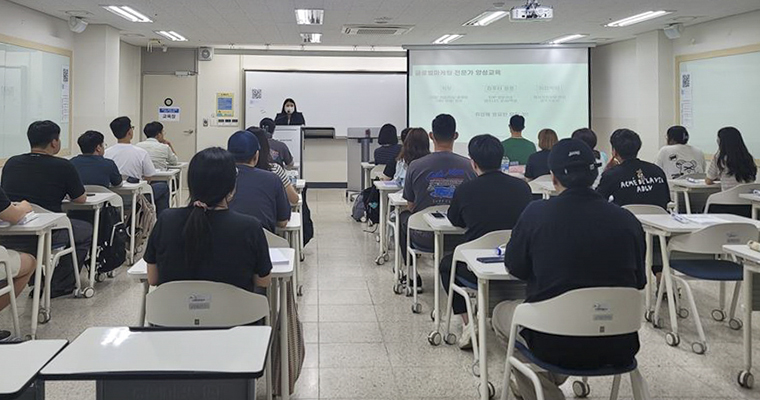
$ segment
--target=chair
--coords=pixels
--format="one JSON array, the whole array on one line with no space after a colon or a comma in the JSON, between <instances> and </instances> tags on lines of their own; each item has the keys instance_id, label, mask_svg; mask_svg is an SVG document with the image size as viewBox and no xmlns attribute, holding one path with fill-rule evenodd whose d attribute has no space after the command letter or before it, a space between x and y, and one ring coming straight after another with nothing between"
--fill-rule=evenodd
<instances>
[{"instance_id":1,"label":"chair","mask_svg":"<svg viewBox=\"0 0 760 400\"><path fill-rule=\"evenodd\" d=\"M289 248L291 247L289 243L286 239L275 234L265 229L264 230L265 234L269 248Z\"/></svg>"},{"instance_id":2,"label":"chair","mask_svg":"<svg viewBox=\"0 0 760 400\"><path fill-rule=\"evenodd\" d=\"M96 185L85 185L85 189L86 193L107 193L116 194L108 188L102 186ZM121 209L122 215L123 217L124 209L124 203L122 197L118 195L108 202L113 206Z\"/></svg>"},{"instance_id":3,"label":"chair","mask_svg":"<svg viewBox=\"0 0 760 400\"><path fill-rule=\"evenodd\" d=\"M491 232L479 238L459 245L455 248L452 260L452 272L450 278L447 305L446 327L444 336L447 344L451 344L455 343L456 339L454 335L450 333L450 327L452 315L452 307L454 292L462 296L466 299L466 308L469 322L470 320L470 332L472 339L474 360L472 368L474 373L479 360L479 355L477 337L475 330L475 314L470 300L470 294L467 290L472 290L477 291L477 282L469 282L462 280L457 280L455 272L457 263L464 262L463 251L473 249L493 249L508 242L511 236L511 230L500 230ZM488 310L479 309L479 312L487 312ZM478 372L473 375L480 376Z\"/></svg>"},{"instance_id":4,"label":"chair","mask_svg":"<svg viewBox=\"0 0 760 400\"><path fill-rule=\"evenodd\" d=\"M658 206L645 204L636 204L632 205L628 205L621 207L629 211L635 215L668 214L666 210Z\"/></svg>"},{"instance_id":5,"label":"chair","mask_svg":"<svg viewBox=\"0 0 760 400\"><path fill-rule=\"evenodd\" d=\"M9 262L9 256L5 247L0 246L0 266L5 270L6 282L6 286L0 289L0 297L8 295L10 299L10 305L9 305L12 318L13 328L13 333L15 337L21 337L18 309L16 302L16 295L13 280L14 276L12 273Z\"/></svg>"},{"instance_id":6,"label":"chair","mask_svg":"<svg viewBox=\"0 0 760 400\"><path fill-rule=\"evenodd\" d=\"M526 346L516 341L519 328L525 328L544 333L557 335L585 337L598 337L620 335L634 333L640 329L643 310L643 292L633 288L618 288L599 287L573 290L551 299L535 303L525 303L518 306L514 313L509 336L501 400L507 400L511 396L510 383L511 369L515 368L530 378L534 385L538 400L543 400L544 396L538 376L529 366L514 355L516 349L532 363L544 370L570 376L592 377L597 376L614 376L611 399L617 399L622 374L630 374L634 400L645 400L650 398L646 383L638 370L635 358L631 360L631 364L621 368L607 367L585 370L568 370L542 361L536 358Z\"/></svg>"},{"instance_id":7,"label":"chair","mask_svg":"<svg viewBox=\"0 0 760 400\"><path fill-rule=\"evenodd\" d=\"M751 183L738 185L728 190L715 193L709 196L705 208L705 213L710 213L723 212L751 218L752 204L750 200L740 198L739 194L751 194L755 190L760 190L760 183ZM716 212L716 208L721 210Z\"/></svg>"},{"instance_id":8,"label":"chair","mask_svg":"<svg viewBox=\"0 0 760 400\"><path fill-rule=\"evenodd\" d=\"M442 206L433 206L426 208L411 215L407 222L407 234L406 238L407 252L406 262L407 270L407 279L406 296L413 296L412 312L417 314L421 312L421 305L418 301L417 272L417 255L434 255L434 249L413 248L411 238L411 231L433 232L429 225L425 222L423 217L426 213L439 212L445 213L448 209L448 205ZM411 259L411 271L409 263Z\"/></svg>"},{"instance_id":9,"label":"chair","mask_svg":"<svg viewBox=\"0 0 760 400\"><path fill-rule=\"evenodd\" d=\"M705 336L692 291L686 280L695 280L716 281L722 284L731 281L736 282L729 314L729 325L731 329L738 330L742 328L742 322L734 317L743 278L743 267L736 262L720 259L720 255L724 254L722 246L728 244L746 243L750 240L758 240L758 229L751 223L722 223L704 228L692 233L676 236L670 239L668 246L668 254L675 251L693 254L714 256L709 259L687 259L669 260L669 267L663 268L663 274L670 274L685 290L691 311L694 315L700 342L692 342L692 350L698 354L704 354L707 349ZM666 335L667 344L677 347L680 342L676 327ZM713 318L717 321L725 320L724 300L721 294L720 308L712 311ZM688 317L689 311L683 308L678 308L677 315L682 318ZM663 286L661 282L657 296L661 296ZM671 270L678 271L678 275L672 274ZM658 307L662 299L658 298ZM725 292L722 286L721 293Z\"/></svg>"},{"instance_id":10,"label":"chair","mask_svg":"<svg viewBox=\"0 0 760 400\"><path fill-rule=\"evenodd\" d=\"M370 172L370 180L371 180L379 179L385 175L383 173L385 166L384 164L380 164L373 167Z\"/></svg>"}]
</instances>

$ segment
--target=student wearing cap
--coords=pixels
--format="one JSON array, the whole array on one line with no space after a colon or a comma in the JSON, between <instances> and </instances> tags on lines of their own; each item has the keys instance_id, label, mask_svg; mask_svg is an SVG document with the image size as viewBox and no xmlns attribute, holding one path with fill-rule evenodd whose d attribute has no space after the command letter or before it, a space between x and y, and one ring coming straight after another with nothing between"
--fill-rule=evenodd
<instances>
[{"instance_id":1,"label":"student wearing cap","mask_svg":"<svg viewBox=\"0 0 760 400\"><path fill-rule=\"evenodd\" d=\"M275 122L270 118L265 118L260 121L259 126L262 129L266 132L272 161L284 168L292 168L294 164L294 159L287 145L280 141L273 138L274 132L276 128Z\"/></svg>"},{"instance_id":2,"label":"student wearing cap","mask_svg":"<svg viewBox=\"0 0 760 400\"><path fill-rule=\"evenodd\" d=\"M229 204L230 209L237 212L255 217L260 221L264 228L272 232L278 227L284 227L290 218L291 208L280 180L274 173L256 167L260 154L260 144L256 136L248 131L238 131L228 139L228 151L234 156L237 166L237 175L235 195Z\"/></svg>"},{"instance_id":3,"label":"student wearing cap","mask_svg":"<svg viewBox=\"0 0 760 400\"><path fill-rule=\"evenodd\" d=\"M613 159L617 160L617 164L604 172L596 189L605 199L611 199L616 204L620 206L639 204L655 205L665 209L670 201L670 193L667 177L661 168L651 163L638 159L638 153L642 144L640 137L634 131L627 129L617 129L611 136L610 141L612 148Z\"/></svg>"},{"instance_id":4,"label":"student wearing cap","mask_svg":"<svg viewBox=\"0 0 760 400\"><path fill-rule=\"evenodd\" d=\"M526 165L530 156L536 152L536 148L535 144L522 136L522 132L525 127L525 118L520 115L515 115L510 118L509 125L509 129L511 137L503 141L502 145L504 149L504 156L508 158L511 163L516 162L520 165Z\"/></svg>"},{"instance_id":5,"label":"student wearing cap","mask_svg":"<svg viewBox=\"0 0 760 400\"><path fill-rule=\"evenodd\" d=\"M705 173L705 157L702 151L688 144L689 138L689 134L686 128L682 126L672 126L667 131L667 145L660 149L656 159L656 165L664 171L669 179L675 179L685 175L700 173Z\"/></svg>"},{"instance_id":6,"label":"student wearing cap","mask_svg":"<svg viewBox=\"0 0 760 400\"><path fill-rule=\"evenodd\" d=\"M513 231L505 253L505 265L510 274L527 282L526 303L532 303L550 299L575 289L598 287L628 287L643 289L646 282L644 266L645 248L644 230L633 214L609 202L590 188L597 175L597 166L593 152L586 144L576 139L564 139L557 143L550 154L549 163L554 185L559 195L548 200L532 202L524 211ZM568 369L594 369L604 365L618 366L630 364L639 349L638 333L607 337L573 337L549 335L522 329L516 339L524 343L538 359ZM498 304L494 310L492 324L499 338L506 341L510 332L513 314L520 301L506 301ZM538 374L547 400L566 399L559 386L568 378L540 370ZM536 399L531 380L518 371L514 371L515 383L510 385L515 393L526 400Z\"/></svg>"}]
</instances>

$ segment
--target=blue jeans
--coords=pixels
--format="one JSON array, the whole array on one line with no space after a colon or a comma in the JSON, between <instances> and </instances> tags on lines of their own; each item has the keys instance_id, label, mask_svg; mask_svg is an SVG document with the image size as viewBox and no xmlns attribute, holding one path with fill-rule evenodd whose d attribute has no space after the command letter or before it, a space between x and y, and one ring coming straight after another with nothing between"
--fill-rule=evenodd
<instances>
[{"instance_id":1,"label":"blue jeans","mask_svg":"<svg viewBox=\"0 0 760 400\"><path fill-rule=\"evenodd\" d=\"M158 217L165 209L169 208L169 185L165 182L152 182L151 185L153 192L154 196L154 200L156 208L156 213Z\"/></svg>"}]
</instances>

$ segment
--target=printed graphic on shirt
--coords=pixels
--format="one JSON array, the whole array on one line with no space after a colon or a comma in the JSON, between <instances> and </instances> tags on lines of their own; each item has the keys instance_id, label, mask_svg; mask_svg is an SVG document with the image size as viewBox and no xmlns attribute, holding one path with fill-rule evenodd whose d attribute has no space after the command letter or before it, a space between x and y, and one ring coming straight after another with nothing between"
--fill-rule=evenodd
<instances>
[{"instance_id":1,"label":"printed graphic on shirt","mask_svg":"<svg viewBox=\"0 0 760 400\"><path fill-rule=\"evenodd\" d=\"M272 149L270 149L270 155L273 161L277 162L280 158L280 154L279 151Z\"/></svg>"},{"instance_id":2,"label":"printed graphic on shirt","mask_svg":"<svg viewBox=\"0 0 760 400\"><path fill-rule=\"evenodd\" d=\"M464 170L460 169L450 169L431 172L426 176L426 180L428 183L427 192L436 204L443 203L448 204L452 198L457 186L464 182L466 176Z\"/></svg>"},{"instance_id":3,"label":"printed graphic on shirt","mask_svg":"<svg viewBox=\"0 0 760 400\"><path fill-rule=\"evenodd\" d=\"M673 163L676 167L678 169L679 173L671 175L671 178L678 178L684 175L692 174L697 173L698 163L696 160L691 160L679 159L677 154L673 154L668 157L669 161Z\"/></svg>"},{"instance_id":4,"label":"printed graphic on shirt","mask_svg":"<svg viewBox=\"0 0 760 400\"><path fill-rule=\"evenodd\" d=\"M642 170L638 169L635 177L629 180L625 180L620 182L620 188L623 189L631 188L635 188L637 193L646 193L651 192L656 185L665 184L665 180L660 177L649 177L645 176Z\"/></svg>"}]
</instances>

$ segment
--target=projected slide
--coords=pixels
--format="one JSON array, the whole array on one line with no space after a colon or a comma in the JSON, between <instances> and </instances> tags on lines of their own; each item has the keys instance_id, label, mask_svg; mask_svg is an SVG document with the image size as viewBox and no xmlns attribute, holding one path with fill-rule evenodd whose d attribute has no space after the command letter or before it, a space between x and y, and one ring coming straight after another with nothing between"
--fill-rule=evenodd
<instances>
[{"instance_id":1,"label":"projected slide","mask_svg":"<svg viewBox=\"0 0 760 400\"><path fill-rule=\"evenodd\" d=\"M513 114L520 114L526 118L525 136L535 142L538 131L544 128L554 129L560 137L568 137L576 128L589 126L588 67L585 49L571 49L583 52L583 56L564 62L556 62L558 57L549 57L545 61L539 52L550 52L556 49L533 49L539 56L532 59L523 56L527 50L514 50L523 53L514 59L493 60L486 50L477 50L487 58L479 63L452 63L451 57L442 56L439 63L416 63L412 53L412 62L409 71L409 117L411 126L420 126L429 130L432 119L439 113L450 113L456 118L461 141L466 141L477 134L490 133L502 139L508 137L508 121ZM478 60L470 54L458 58L462 60ZM466 50L440 50L441 53L452 52L462 53ZM500 58L510 50L498 50ZM429 55L418 61L431 61ZM483 63L483 61L504 61L500 63Z\"/></svg>"}]
</instances>

